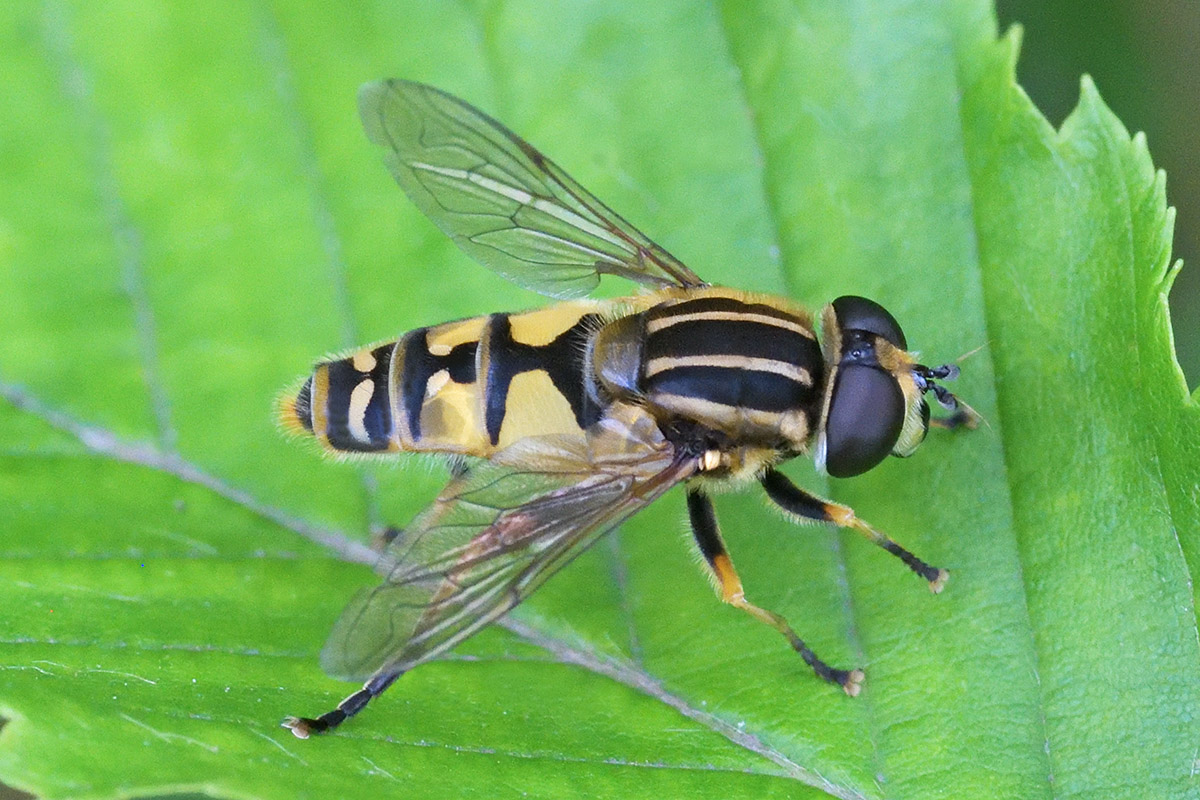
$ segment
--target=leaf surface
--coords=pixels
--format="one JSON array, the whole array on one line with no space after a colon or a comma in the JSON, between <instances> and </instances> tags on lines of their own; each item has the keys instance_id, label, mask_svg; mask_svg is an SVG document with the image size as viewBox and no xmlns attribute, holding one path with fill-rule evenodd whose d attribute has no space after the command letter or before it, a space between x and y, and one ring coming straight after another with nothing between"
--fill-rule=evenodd
<instances>
[{"instance_id":1,"label":"leaf surface","mask_svg":"<svg viewBox=\"0 0 1200 800\"><path fill-rule=\"evenodd\" d=\"M1077 111L1055 132L1014 83L1018 34L998 37L989 3L624 3L170 4L53 2L17 6L1 29L0 65L16 90L0 95L0 297L0 603L0 781L44 798L202 793L218 797L560 797L1123 798L1196 796L1200 655L1193 587L1200 558L1200 418L1174 361L1167 310L1172 214L1141 137L1131 138L1085 79ZM449 319L543 302L471 264L398 192L355 118L356 87L386 75L429 82L473 102L536 144L598 196L712 282L788 294L815 307L841 294L863 294L887 304L929 364L975 350L954 389L989 420L973 435L935 433L917 455L850 481L823 481L802 463L787 469L953 574L946 592L934 598L893 558L853 536L788 524L750 492L717 498L726 539L753 601L783 613L829 662L867 669L865 692L852 700L816 680L774 632L717 603L689 554L679 492L669 495L551 581L512 620L409 675L336 735L299 743L276 725L286 713L320 714L353 688L320 676L316 655L342 604L374 578L361 562L371 526L408 521L445 480L438 468L328 462L278 435L268 417L274 395L323 353Z\"/></svg>"}]
</instances>

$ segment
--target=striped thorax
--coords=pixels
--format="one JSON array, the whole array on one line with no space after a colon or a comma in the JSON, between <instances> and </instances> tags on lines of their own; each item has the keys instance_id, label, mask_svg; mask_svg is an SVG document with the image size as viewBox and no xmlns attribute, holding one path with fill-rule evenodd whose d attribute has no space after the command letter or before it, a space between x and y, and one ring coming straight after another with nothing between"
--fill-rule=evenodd
<instances>
[{"instance_id":1,"label":"striped thorax","mask_svg":"<svg viewBox=\"0 0 1200 800\"><path fill-rule=\"evenodd\" d=\"M784 299L719 288L666 292L659 302L598 332L593 347L593 369L603 395L643 403L667 429L677 420L687 420L723 435L730 441L802 453L808 441L819 409L823 366L810 314Z\"/></svg>"}]
</instances>

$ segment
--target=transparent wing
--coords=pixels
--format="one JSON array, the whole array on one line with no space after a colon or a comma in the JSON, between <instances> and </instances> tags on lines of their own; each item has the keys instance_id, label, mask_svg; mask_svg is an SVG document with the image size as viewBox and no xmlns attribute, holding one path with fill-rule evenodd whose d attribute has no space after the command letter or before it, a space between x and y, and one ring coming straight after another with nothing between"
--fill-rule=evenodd
<instances>
[{"instance_id":1,"label":"transparent wing","mask_svg":"<svg viewBox=\"0 0 1200 800\"><path fill-rule=\"evenodd\" d=\"M398 80L367 83L359 92L360 113L369 139L387 149L386 160L398 183L421 210L474 259L518 284L550 296L562 298L584 296L598 285L601 274L614 274L657 287L704 285L692 271L599 201L550 160L498 122L461 100L426 85Z\"/></svg>"},{"instance_id":2,"label":"transparent wing","mask_svg":"<svg viewBox=\"0 0 1200 800\"><path fill-rule=\"evenodd\" d=\"M387 547L383 569L387 577L383 586L361 592L344 610L322 653L322 666L329 675L346 680L365 680L382 669L404 671L447 650L511 609L594 541L696 471L695 459L678 456L653 425L631 415L632 420L609 420L609 436L586 441L557 436L525 441L451 481L432 504Z\"/></svg>"}]
</instances>

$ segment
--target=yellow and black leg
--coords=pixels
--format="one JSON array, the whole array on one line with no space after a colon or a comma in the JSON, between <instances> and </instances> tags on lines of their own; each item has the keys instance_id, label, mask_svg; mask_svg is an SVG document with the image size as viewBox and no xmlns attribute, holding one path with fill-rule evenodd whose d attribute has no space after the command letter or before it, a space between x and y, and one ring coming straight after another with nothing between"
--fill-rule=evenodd
<instances>
[{"instance_id":1,"label":"yellow and black leg","mask_svg":"<svg viewBox=\"0 0 1200 800\"><path fill-rule=\"evenodd\" d=\"M946 570L928 564L884 534L858 518L849 507L820 499L798 487L780 472L771 469L760 480L770 499L789 513L812 520L831 522L841 527L853 529L888 552L896 556L918 575L928 581L931 591L939 594L950 576Z\"/></svg>"},{"instance_id":2,"label":"yellow and black leg","mask_svg":"<svg viewBox=\"0 0 1200 800\"><path fill-rule=\"evenodd\" d=\"M316 718L286 717L280 726L290 730L298 738L305 739L314 734L324 733L335 728L349 718L363 710L370 700L382 693L403 673L398 671L378 674L367 681L361 689L353 693L340 702L335 709Z\"/></svg>"},{"instance_id":3,"label":"yellow and black leg","mask_svg":"<svg viewBox=\"0 0 1200 800\"><path fill-rule=\"evenodd\" d=\"M821 679L840 685L849 696L856 696L860 691L864 673L860 670L845 670L832 668L817 656L794 631L782 616L746 601L742 584L724 546L711 499L696 489L690 489L687 496L689 515L694 536L701 552L717 580L722 601L742 610L780 632Z\"/></svg>"}]
</instances>

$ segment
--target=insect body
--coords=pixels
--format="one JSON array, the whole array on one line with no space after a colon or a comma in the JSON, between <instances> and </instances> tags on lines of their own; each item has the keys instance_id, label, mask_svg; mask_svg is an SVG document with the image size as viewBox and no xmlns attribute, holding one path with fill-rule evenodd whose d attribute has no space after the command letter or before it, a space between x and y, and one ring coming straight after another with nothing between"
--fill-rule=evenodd
<instances>
[{"instance_id":1,"label":"insect body","mask_svg":"<svg viewBox=\"0 0 1200 800\"><path fill-rule=\"evenodd\" d=\"M288 718L283 724L300 737L331 729L359 711L406 670L443 652L505 613L594 541L677 484L688 483L687 504L697 544L724 599L780 631L818 675L857 695L863 673L831 668L778 615L749 603L723 543L705 482L759 481L771 499L793 515L855 529L894 554L939 592L948 573L923 561L856 517L850 508L816 498L793 484L774 466L797 455L811 454L819 467L840 478L860 474L890 455L907 456L922 442L930 424L927 391L955 413L938 424L974 426L977 416L936 381L956 377L956 366L924 367L909 354L903 331L889 312L870 300L847 295L820 312L820 342L812 315L789 300L707 285L673 256L624 221L523 140L478 110L431 87L400 80L369 84L360 92L360 109L369 138L384 147L393 173L410 197L470 255L519 284L559 297L578 297L610 273L645 284L650 290L618 300L569 300L532 312L492 314L413 330L401 339L318 364L312 375L280 404L284 422L332 451L355 453L437 452L463 456L469 464L381 554L382 586L360 593L343 612L322 654L322 666L333 676L366 683L333 710L316 718Z\"/></svg>"}]
</instances>

